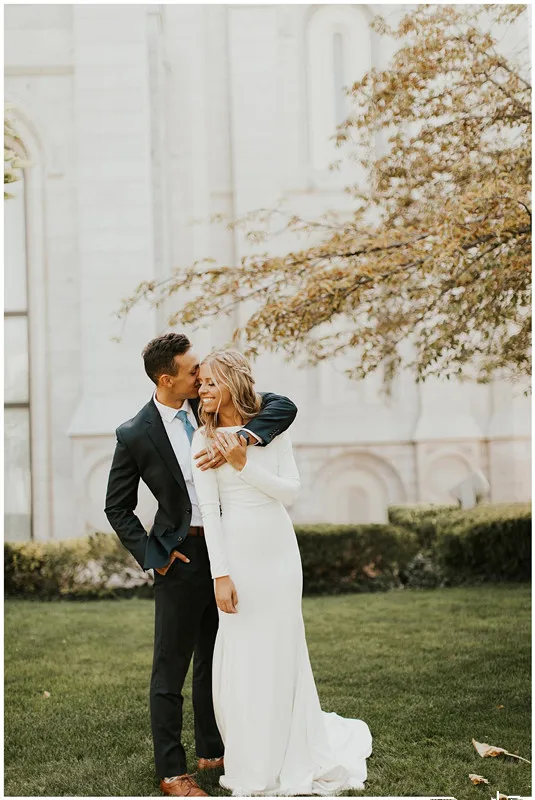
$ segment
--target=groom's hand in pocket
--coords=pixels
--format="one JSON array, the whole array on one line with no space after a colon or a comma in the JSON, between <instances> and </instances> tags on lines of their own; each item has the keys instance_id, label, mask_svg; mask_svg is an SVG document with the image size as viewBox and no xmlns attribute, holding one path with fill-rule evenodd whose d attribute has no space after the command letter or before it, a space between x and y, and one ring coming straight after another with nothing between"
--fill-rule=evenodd
<instances>
[{"instance_id":1,"label":"groom's hand in pocket","mask_svg":"<svg viewBox=\"0 0 535 800\"><path fill-rule=\"evenodd\" d=\"M215 596L217 605L220 610L226 613L237 613L237 608L238 598L235 585L229 575L216 578L214 582L215 584Z\"/></svg>"},{"instance_id":2,"label":"groom's hand in pocket","mask_svg":"<svg viewBox=\"0 0 535 800\"><path fill-rule=\"evenodd\" d=\"M177 558L182 561L186 563L190 563L190 559L184 554L176 550L173 550L171 555L170 562L162 568L155 568L155 571L162 575L165 575L173 563Z\"/></svg>"}]
</instances>

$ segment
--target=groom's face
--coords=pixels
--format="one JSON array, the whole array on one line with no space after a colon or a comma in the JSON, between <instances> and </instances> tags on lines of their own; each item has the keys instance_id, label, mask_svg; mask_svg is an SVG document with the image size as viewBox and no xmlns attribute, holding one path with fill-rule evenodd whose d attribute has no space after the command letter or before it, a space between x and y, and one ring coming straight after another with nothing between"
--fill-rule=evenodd
<instances>
[{"instance_id":1,"label":"groom's face","mask_svg":"<svg viewBox=\"0 0 535 800\"><path fill-rule=\"evenodd\" d=\"M198 397L199 381L199 358L191 348L185 353L174 357L175 366L177 367L177 374L173 376L169 375L165 375L161 376L160 380L175 400L193 399Z\"/></svg>"}]
</instances>

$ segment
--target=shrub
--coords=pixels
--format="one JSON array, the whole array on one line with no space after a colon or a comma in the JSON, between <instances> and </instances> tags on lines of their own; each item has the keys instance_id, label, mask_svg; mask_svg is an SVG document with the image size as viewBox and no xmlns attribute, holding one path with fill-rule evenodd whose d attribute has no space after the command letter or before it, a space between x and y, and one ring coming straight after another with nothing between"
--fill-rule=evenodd
<instances>
[{"instance_id":1,"label":"shrub","mask_svg":"<svg viewBox=\"0 0 535 800\"><path fill-rule=\"evenodd\" d=\"M295 525L303 567L303 589L305 595L380 591L403 586L428 588L464 582L480 582L486 580L529 580L531 572L531 508L529 504L480 505L468 512L452 507L393 507L388 511L397 524L317 525ZM141 570L115 534L96 533L84 538L45 543L5 543L4 588L6 595L44 599L61 598L95 598L125 596L153 596L152 575Z\"/></svg>"},{"instance_id":2,"label":"shrub","mask_svg":"<svg viewBox=\"0 0 535 800\"><path fill-rule=\"evenodd\" d=\"M84 599L133 595L152 596L152 576L142 571L114 534L96 533L86 538L50 543L5 543L5 577L4 586L6 595L47 599L59 597ZM382 590L399 585L399 572L416 551L417 543L413 535L406 531L378 524L349 526L321 525L297 526L296 530L303 563L305 594Z\"/></svg>"},{"instance_id":3,"label":"shrub","mask_svg":"<svg viewBox=\"0 0 535 800\"><path fill-rule=\"evenodd\" d=\"M333 594L345 592L359 592L385 590L401 585L399 575L418 549L417 539L412 532L390 525L376 524L342 525L319 524L315 525L296 525L296 531L303 565L304 583L304 594Z\"/></svg>"},{"instance_id":4,"label":"shrub","mask_svg":"<svg viewBox=\"0 0 535 800\"><path fill-rule=\"evenodd\" d=\"M405 528L416 534L422 550L430 550L435 542L438 520L449 516L458 510L458 505L444 505L423 504L419 505L409 505L389 506L388 511L388 520L393 525Z\"/></svg>"},{"instance_id":5,"label":"shrub","mask_svg":"<svg viewBox=\"0 0 535 800\"><path fill-rule=\"evenodd\" d=\"M531 579L531 507L529 503L481 505L466 511L459 510L447 517L440 519L437 524L437 534L434 550L436 559L452 582L483 581L525 581Z\"/></svg>"},{"instance_id":6,"label":"shrub","mask_svg":"<svg viewBox=\"0 0 535 800\"><path fill-rule=\"evenodd\" d=\"M87 537L56 542L4 543L4 591L6 595L48 599L56 597L79 598L96 598L143 593L151 583L151 576L142 571L114 534L95 533Z\"/></svg>"},{"instance_id":7,"label":"shrub","mask_svg":"<svg viewBox=\"0 0 535 800\"><path fill-rule=\"evenodd\" d=\"M409 563L406 568L400 576L404 584L409 588L422 588L426 589L446 586L449 582L443 570L431 556L419 551Z\"/></svg>"}]
</instances>

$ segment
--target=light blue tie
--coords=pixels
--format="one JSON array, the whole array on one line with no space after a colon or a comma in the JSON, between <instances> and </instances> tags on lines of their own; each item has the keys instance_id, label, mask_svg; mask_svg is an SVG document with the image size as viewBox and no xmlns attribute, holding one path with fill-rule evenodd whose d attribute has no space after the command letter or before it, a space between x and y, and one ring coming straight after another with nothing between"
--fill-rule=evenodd
<instances>
[{"instance_id":1,"label":"light blue tie","mask_svg":"<svg viewBox=\"0 0 535 800\"><path fill-rule=\"evenodd\" d=\"M180 419L184 427L190 443L191 444L193 436L195 429L189 420L186 410L179 410L175 416Z\"/></svg>"}]
</instances>

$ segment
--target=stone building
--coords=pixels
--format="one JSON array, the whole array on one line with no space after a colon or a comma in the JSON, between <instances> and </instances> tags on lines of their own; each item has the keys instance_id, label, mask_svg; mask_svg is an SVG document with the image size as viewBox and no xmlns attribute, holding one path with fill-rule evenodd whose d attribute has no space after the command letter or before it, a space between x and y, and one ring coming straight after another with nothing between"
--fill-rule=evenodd
<instances>
[{"instance_id":1,"label":"stone building","mask_svg":"<svg viewBox=\"0 0 535 800\"><path fill-rule=\"evenodd\" d=\"M283 200L306 217L328 208L348 209L349 197L342 192L351 170L328 171L334 152L329 137L346 110L342 88L374 65L386 65L395 45L370 31L369 22L377 11L392 18L403 13L403 6L335 5L22 5L5 5L6 100L10 102L31 163L6 206L6 411L6 539L51 540L109 528L102 509L116 426L133 415L151 397L152 387L143 371L140 353L146 341L166 329L166 309L135 308L123 329L113 315L142 279L164 279L175 266L208 256L232 262L248 251L242 235L209 223L213 213L236 215ZM408 373L398 377L390 402L379 395L380 375L358 383L346 380L341 363L300 370L278 354L259 357L255 367L258 388L288 394L300 408L292 433L304 489L291 510L294 521L384 521L388 503L450 502L449 488L476 467L490 478L493 502L530 499L530 400L500 379L485 387L433 380L417 385ZM223 321L194 336L200 355L228 339L230 322ZM154 505L144 488L140 491L140 516L148 525Z\"/></svg>"}]
</instances>

